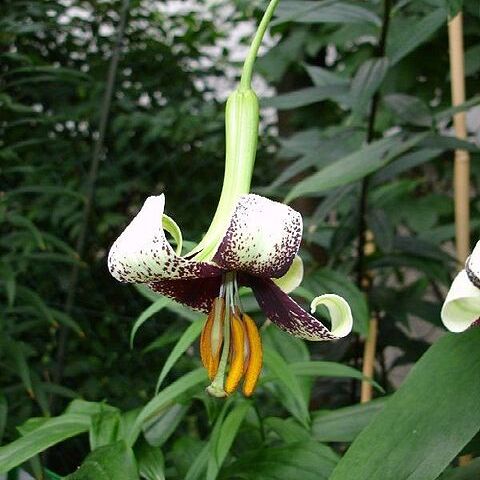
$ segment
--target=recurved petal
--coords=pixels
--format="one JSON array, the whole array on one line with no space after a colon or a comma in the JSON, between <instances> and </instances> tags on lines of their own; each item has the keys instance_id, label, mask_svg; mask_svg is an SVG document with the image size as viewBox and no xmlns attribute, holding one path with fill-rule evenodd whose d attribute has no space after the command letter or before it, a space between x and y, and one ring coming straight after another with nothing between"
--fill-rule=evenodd
<instances>
[{"instance_id":1,"label":"recurved petal","mask_svg":"<svg viewBox=\"0 0 480 480\"><path fill-rule=\"evenodd\" d=\"M276 285L280 287L283 292L289 293L295 290L302 282L304 273L303 262L300 256L296 255L293 261L288 270L282 277L274 279L273 280Z\"/></svg>"},{"instance_id":2,"label":"recurved petal","mask_svg":"<svg viewBox=\"0 0 480 480\"><path fill-rule=\"evenodd\" d=\"M331 331L317 319L304 310L290 297L279 288L272 280L258 277L248 277L247 281L252 289L259 304L266 316L279 327L289 333L298 337L313 341L332 340L346 336L352 330L352 314L348 304L341 296L330 294L319 296L313 301L311 307L313 313L317 305L322 304L328 308L332 323Z\"/></svg>"},{"instance_id":3,"label":"recurved petal","mask_svg":"<svg viewBox=\"0 0 480 480\"><path fill-rule=\"evenodd\" d=\"M162 280L150 283L149 285L151 289L178 302L191 308L205 313L209 313L214 299L218 297L222 280L220 275L215 277L211 277L195 279Z\"/></svg>"},{"instance_id":4,"label":"recurved petal","mask_svg":"<svg viewBox=\"0 0 480 480\"><path fill-rule=\"evenodd\" d=\"M476 321L480 318L480 289L475 286L471 281L465 270L462 270L455 278L451 286L444 303L441 312L441 317L446 328L453 332L461 332L467 329Z\"/></svg>"},{"instance_id":5,"label":"recurved petal","mask_svg":"<svg viewBox=\"0 0 480 480\"><path fill-rule=\"evenodd\" d=\"M257 276L278 278L286 273L296 255L300 245L302 234L302 218L300 214L287 205L253 194L249 194L240 197L225 235L213 259L215 263L228 270L243 271Z\"/></svg>"},{"instance_id":6,"label":"recurved petal","mask_svg":"<svg viewBox=\"0 0 480 480\"><path fill-rule=\"evenodd\" d=\"M118 281L125 282L144 283L166 279L187 279L209 277L221 274L221 269L209 263L192 261L176 255L165 236L162 219L166 198L162 195L148 197L140 211L122 233L114 243L110 250L108 258L108 265L110 272Z\"/></svg>"}]
</instances>

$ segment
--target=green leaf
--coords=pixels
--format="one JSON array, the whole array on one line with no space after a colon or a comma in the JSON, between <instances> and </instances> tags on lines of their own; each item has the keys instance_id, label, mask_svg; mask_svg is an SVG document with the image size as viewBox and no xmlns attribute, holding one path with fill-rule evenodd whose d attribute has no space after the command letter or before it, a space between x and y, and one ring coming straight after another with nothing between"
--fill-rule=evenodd
<instances>
[{"instance_id":1,"label":"green leaf","mask_svg":"<svg viewBox=\"0 0 480 480\"><path fill-rule=\"evenodd\" d=\"M194 322L187 328L171 351L161 371L157 383L156 390L157 394L163 381L171 369L177 361L198 337L199 336L205 322L205 321L202 317Z\"/></svg>"},{"instance_id":2,"label":"green leaf","mask_svg":"<svg viewBox=\"0 0 480 480\"><path fill-rule=\"evenodd\" d=\"M297 421L290 417L286 419L275 417L266 418L263 423L264 426L271 429L276 432L285 443L292 443L312 440L310 433L304 426L300 425Z\"/></svg>"},{"instance_id":3,"label":"green leaf","mask_svg":"<svg viewBox=\"0 0 480 480\"><path fill-rule=\"evenodd\" d=\"M165 465L163 453L160 448L150 446L147 442L142 442L139 446L135 448L135 454L138 464L139 472L141 477L147 480L165 480Z\"/></svg>"},{"instance_id":4,"label":"green leaf","mask_svg":"<svg viewBox=\"0 0 480 480\"><path fill-rule=\"evenodd\" d=\"M133 344L135 336L138 330L146 321L165 307L171 301L165 297L160 297L153 302L149 307L142 312L135 322L132 328L130 336L130 347L133 348Z\"/></svg>"},{"instance_id":5,"label":"green leaf","mask_svg":"<svg viewBox=\"0 0 480 480\"><path fill-rule=\"evenodd\" d=\"M356 181L386 165L397 156L403 153L413 147L426 137L426 134L419 134L411 136L407 139L403 139L399 136L395 136L384 138L366 145L357 151L321 169L314 174L297 183L290 191L285 200L288 203L294 199L303 196L317 196L333 188L338 187Z\"/></svg>"},{"instance_id":6,"label":"green leaf","mask_svg":"<svg viewBox=\"0 0 480 480\"><path fill-rule=\"evenodd\" d=\"M68 406L65 411L65 413L70 414L76 414L85 415L91 417L95 415L100 414L106 411L118 412L118 409L114 407L103 402L91 402L80 399L74 399Z\"/></svg>"},{"instance_id":7,"label":"green leaf","mask_svg":"<svg viewBox=\"0 0 480 480\"><path fill-rule=\"evenodd\" d=\"M184 405L177 403L167 408L167 409L144 424L143 429L143 433L145 438L150 445L158 447L162 446L165 442L175 430L179 423L181 422L189 408L189 405Z\"/></svg>"},{"instance_id":8,"label":"green leaf","mask_svg":"<svg viewBox=\"0 0 480 480\"><path fill-rule=\"evenodd\" d=\"M373 176L373 183L380 183L392 179L400 174L423 164L439 156L442 151L441 149L422 148L403 155L380 170Z\"/></svg>"},{"instance_id":9,"label":"green leaf","mask_svg":"<svg viewBox=\"0 0 480 480\"><path fill-rule=\"evenodd\" d=\"M370 101L380 86L388 70L389 60L384 57L382 58L375 58L369 59L362 64L356 73L352 81L350 93L350 97L352 100L352 114L354 119L360 117L365 113Z\"/></svg>"},{"instance_id":10,"label":"green leaf","mask_svg":"<svg viewBox=\"0 0 480 480\"><path fill-rule=\"evenodd\" d=\"M32 221L25 217L14 213L9 213L6 217L7 221L16 227L22 227L29 231L34 239L39 249L43 250L46 248L44 240L41 232Z\"/></svg>"},{"instance_id":11,"label":"green leaf","mask_svg":"<svg viewBox=\"0 0 480 480\"><path fill-rule=\"evenodd\" d=\"M357 436L372 420L384 407L387 399L381 398L367 403L350 406L328 411L321 410L312 413L312 436L317 440L321 442L352 442Z\"/></svg>"},{"instance_id":12,"label":"green leaf","mask_svg":"<svg viewBox=\"0 0 480 480\"><path fill-rule=\"evenodd\" d=\"M119 439L120 421L120 412L107 410L93 416L91 420L91 427L89 433L89 438L90 446L92 451L100 447L114 443L115 441Z\"/></svg>"},{"instance_id":13,"label":"green leaf","mask_svg":"<svg viewBox=\"0 0 480 480\"><path fill-rule=\"evenodd\" d=\"M435 113L434 117L437 122L450 119L455 114L459 112L467 111L472 107L478 105L480 102L480 95L477 95L467 100L463 103L455 106L444 109Z\"/></svg>"},{"instance_id":14,"label":"green leaf","mask_svg":"<svg viewBox=\"0 0 480 480\"><path fill-rule=\"evenodd\" d=\"M418 21L412 21L407 28L398 29L395 33L390 36L387 43L386 53L392 66L429 39L440 27L446 25L447 18L446 11L442 9L436 9Z\"/></svg>"},{"instance_id":15,"label":"green leaf","mask_svg":"<svg viewBox=\"0 0 480 480\"><path fill-rule=\"evenodd\" d=\"M295 478L303 480L328 480L331 473L337 462L337 457L327 446L310 441L305 442L290 443L286 446L260 448L243 455L240 459L224 469L220 478L226 480L238 477L245 480L291 480Z\"/></svg>"},{"instance_id":16,"label":"green leaf","mask_svg":"<svg viewBox=\"0 0 480 480\"><path fill-rule=\"evenodd\" d=\"M278 380L285 387L287 392L291 395L297 408L291 412L302 424L306 426L309 425L310 419L306 400L299 383L286 362L276 351L265 345L264 352L264 364L267 368Z\"/></svg>"},{"instance_id":17,"label":"green leaf","mask_svg":"<svg viewBox=\"0 0 480 480\"><path fill-rule=\"evenodd\" d=\"M278 95L274 97L265 98L262 102L262 107L273 107L282 110L287 110L305 106L329 99L334 99L347 93L349 88L345 85L327 85L316 87L318 86L304 88L296 91Z\"/></svg>"},{"instance_id":18,"label":"green leaf","mask_svg":"<svg viewBox=\"0 0 480 480\"><path fill-rule=\"evenodd\" d=\"M342 85L346 87L350 84L350 80L344 76L328 69L312 65L304 64L304 67L311 79L315 86L322 87L320 86L337 85Z\"/></svg>"},{"instance_id":19,"label":"green leaf","mask_svg":"<svg viewBox=\"0 0 480 480\"><path fill-rule=\"evenodd\" d=\"M208 443L206 443L193 462L187 472L184 480L196 480L201 478L204 479L204 473L207 468L211 455L215 453L213 446L217 444L217 440L219 435L222 424L229 408L233 401L233 397L229 397L226 401L224 401L220 411L218 414L209 439Z\"/></svg>"},{"instance_id":20,"label":"green leaf","mask_svg":"<svg viewBox=\"0 0 480 480\"><path fill-rule=\"evenodd\" d=\"M4 349L4 354L11 360L15 368L15 372L20 378L26 390L30 397L34 398L34 392L30 369L27 362L27 358L25 352L25 344L12 340L8 338L0 339L0 348Z\"/></svg>"},{"instance_id":21,"label":"green leaf","mask_svg":"<svg viewBox=\"0 0 480 480\"><path fill-rule=\"evenodd\" d=\"M326 0L322 1L302 0L292 1L289 0L279 3L272 26L289 21L301 23L344 23L348 24L355 23L371 23L377 26L381 26L381 20L375 13L362 6L346 2Z\"/></svg>"},{"instance_id":22,"label":"green leaf","mask_svg":"<svg viewBox=\"0 0 480 480\"><path fill-rule=\"evenodd\" d=\"M136 462L132 449L128 447L124 442L118 442L114 444L102 447L89 454L78 470L64 478L64 480L139 480L139 477Z\"/></svg>"},{"instance_id":23,"label":"green leaf","mask_svg":"<svg viewBox=\"0 0 480 480\"><path fill-rule=\"evenodd\" d=\"M383 391L382 387L376 382L369 378L364 376L361 372L352 367L335 362L321 361L308 361L306 362L301 362L291 363L289 366L291 370L295 375L300 376L325 377L346 378L354 378L360 380L366 380L372 383L379 391Z\"/></svg>"},{"instance_id":24,"label":"green leaf","mask_svg":"<svg viewBox=\"0 0 480 480\"><path fill-rule=\"evenodd\" d=\"M377 480L435 479L480 429L480 383L477 378L480 367L480 329L476 328L460 334L448 334L435 343L417 363L400 388L389 400L383 410L356 439L333 473L331 480Z\"/></svg>"},{"instance_id":25,"label":"green leaf","mask_svg":"<svg viewBox=\"0 0 480 480\"><path fill-rule=\"evenodd\" d=\"M42 452L51 446L56 444L66 439L87 431L90 426L90 417L78 414L65 414L45 421L36 428L22 437L7 445L0 448L0 473L4 473L21 464L35 455Z\"/></svg>"},{"instance_id":26,"label":"green leaf","mask_svg":"<svg viewBox=\"0 0 480 480\"><path fill-rule=\"evenodd\" d=\"M42 298L36 292L31 289L27 287L19 286L17 290L19 298L20 296L35 308L39 315L45 318L47 322L51 324L52 326L57 327L58 325L49 307L45 303Z\"/></svg>"},{"instance_id":27,"label":"green leaf","mask_svg":"<svg viewBox=\"0 0 480 480\"><path fill-rule=\"evenodd\" d=\"M207 466L210 452L210 444L206 443L191 465L185 477L185 480L197 480L204 477L202 477Z\"/></svg>"},{"instance_id":28,"label":"green leaf","mask_svg":"<svg viewBox=\"0 0 480 480\"><path fill-rule=\"evenodd\" d=\"M403 124L408 124L423 127L431 127L433 121L431 112L428 106L424 101L417 97L400 93L385 95L382 100L386 107L394 113L396 117L395 120L396 120Z\"/></svg>"},{"instance_id":29,"label":"green leaf","mask_svg":"<svg viewBox=\"0 0 480 480\"><path fill-rule=\"evenodd\" d=\"M137 418L134 426L128 440L130 445L133 445L144 423L152 419L175 401L179 397L200 384L207 384L207 376L204 368L199 368L188 373L167 387L158 394L142 409Z\"/></svg>"},{"instance_id":30,"label":"green leaf","mask_svg":"<svg viewBox=\"0 0 480 480\"><path fill-rule=\"evenodd\" d=\"M242 401L235 406L228 414L222 423L218 431L218 435L212 436L207 472L206 480L215 480L222 465L230 449L248 410L251 406L250 402L246 401Z\"/></svg>"}]
</instances>

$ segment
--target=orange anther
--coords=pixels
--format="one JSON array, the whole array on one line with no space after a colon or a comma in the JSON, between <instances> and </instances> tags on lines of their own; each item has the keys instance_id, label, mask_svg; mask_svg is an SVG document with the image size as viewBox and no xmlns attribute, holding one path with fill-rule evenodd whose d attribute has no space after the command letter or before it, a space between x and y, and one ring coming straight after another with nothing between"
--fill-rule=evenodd
<instances>
[{"instance_id":1,"label":"orange anther","mask_svg":"<svg viewBox=\"0 0 480 480\"><path fill-rule=\"evenodd\" d=\"M261 339L258 329L252 318L245 314L243 316L243 320L245 327L248 340L249 348L248 364L247 367L243 387L243 394L248 397L251 396L255 388L262 369L263 355Z\"/></svg>"},{"instance_id":2,"label":"orange anther","mask_svg":"<svg viewBox=\"0 0 480 480\"><path fill-rule=\"evenodd\" d=\"M208 373L210 379L214 378L218 368L223 338L223 326L224 300L221 298L216 298L213 303L201 335L200 342L200 351L202 362Z\"/></svg>"},{"instance_id":3,"label":"orange anther","mask_svg":"<svg viewBox=\"0 0 480 480\"><path fill-rule=\"evenodd\" d=\"M230 394L235 391L243 375L244 367L244 329L241 321L235 314L231 318L231 341L230 348L231 360L229 370L224 389L227 394Z\"/></svg>"}]
</instances>

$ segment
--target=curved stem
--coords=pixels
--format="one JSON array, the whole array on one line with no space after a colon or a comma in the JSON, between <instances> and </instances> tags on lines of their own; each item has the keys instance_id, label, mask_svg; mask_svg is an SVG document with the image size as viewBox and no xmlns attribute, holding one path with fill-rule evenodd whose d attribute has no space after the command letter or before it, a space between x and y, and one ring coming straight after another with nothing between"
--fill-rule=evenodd
<instances>
[{"instance_id":1,"label":"curved stem","mask_svg":"<svg viewBox=\"0 0 480 480\"><path fill-rule=\"evenodd\" d=\"M269 23L278 4L280 0L271 0L265 12L257 30L244 63L239 90L247 90L251 88L251 83L253 68L258 52L260 46Z\"/></svg>"}]
</instances>

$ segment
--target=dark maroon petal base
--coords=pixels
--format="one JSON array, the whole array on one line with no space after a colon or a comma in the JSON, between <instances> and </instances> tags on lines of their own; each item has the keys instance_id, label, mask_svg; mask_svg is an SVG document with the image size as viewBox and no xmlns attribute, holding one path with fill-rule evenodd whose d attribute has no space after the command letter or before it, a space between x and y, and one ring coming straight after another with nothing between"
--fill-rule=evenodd
<instances>
[{"instance_id":1,"label":"dark maroon petal base","mask_svg":"<svg viewBox=\"0 0 480 480\"><path fill-rule=\"evenodd\" d=\"M290 297L285 293L270 279L250 276L242 275L241 282L251 287L259 305L267 317L274 323L283 330L295 336L309 340L331 340L336 339L322 323L303 309Z\"/></svg>"},{"instance_id":2,"label":"dark maroon petal base","mask_svg":"<svg viewBox=\"0 0 480 480\"><path fill-rule=\"evenodd\" d=\"M214 277L192 279L168 280L162 280L150 283L149 285L151 289L161 294L195 310L207 313L209 312L213 301L219 294L220 287L222 282L222 275Z\"/></svg>"}]
</instances>

